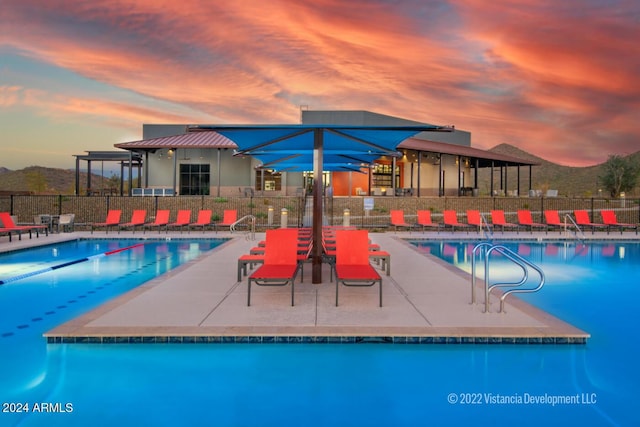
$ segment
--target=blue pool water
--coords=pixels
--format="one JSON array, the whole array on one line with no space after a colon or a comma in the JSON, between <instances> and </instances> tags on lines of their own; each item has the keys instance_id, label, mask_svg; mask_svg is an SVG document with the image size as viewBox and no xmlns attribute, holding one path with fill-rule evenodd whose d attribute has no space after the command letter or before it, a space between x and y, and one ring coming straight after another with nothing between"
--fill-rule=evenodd
<instances>
[{"instance_id":1,"label":"blue pool water","mask_svg":"<svg viewBox=\"0 0 640 427\"><path fill-rule=\"evenodd\" d=\"M436 345L170 344L134 345L46 344L40 334L100 303L93 298L107 299L129 289L208 249L145 246L30 277L0 286L0 376L1 425L38 426L112 425L187 426L254 426L313 425L342 426L491 425L555 426L560 425L631 426L640 424L640 415L633 409L640 390L639 349L636 338L640 246L630 243L615 243L613 249L596 243L583 248L564 244L550 249L533 242L528 247L514 247L544 268L548 281L543 291L523 298L593 334L587 345ZM445 252L443 244L415 242L424 251L448 259L462 268L468 269L467 243L450 242ZM29 253L26 262L0 255L0 279L47 266L21 264L51 257ZM29 412L15 413L20 403L30 405ZM69 258L89 254L80 249ZM90 253L104 253L104 247ZM45 413L42 406L56 411ZM122 248L133 243L119 242Z\"/></svg>"}]
</instances>

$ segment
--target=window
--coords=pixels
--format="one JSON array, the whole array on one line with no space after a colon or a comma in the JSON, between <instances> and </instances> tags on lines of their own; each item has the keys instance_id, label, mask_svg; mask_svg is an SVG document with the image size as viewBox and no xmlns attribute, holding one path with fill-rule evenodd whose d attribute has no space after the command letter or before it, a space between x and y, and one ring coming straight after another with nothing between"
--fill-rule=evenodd
<instances>
[{"instance_id":1,"label":"window","mask_svg":"<svg viewBox=\"0 0 640 427\"><path fill-rule=\"evenodd\" d=\"M373 168L372 174L373 182L373 187L388 188L392 188L393 176L392 169L392 165L388 164L376 163ZM399 167L400 166L396 165L396 175L395 173L396 188L398 188L400 183L399 176Z\"/></svg>"},{"instance_id":2,"label":"window","mask_svg":"<svg viewBox=\"0 0 640 427\"><path fill-rule=\"evenodd\" d=\"M179 186L181 195L209 195L210 189L210 164L180 164L180 182Z\"/></svg>"},{"instance_id":3,"label":"window","mask_svg":"<svg viewBox=\"0 0 640 427\"><path fill-rule=\"evenodd\" d=\"M255 187L257 191L281 191L281 173L268 170L258 170L256 174L256 180ZM264 181L264 189L261 187Z\"/></svg>"}]
</instances>

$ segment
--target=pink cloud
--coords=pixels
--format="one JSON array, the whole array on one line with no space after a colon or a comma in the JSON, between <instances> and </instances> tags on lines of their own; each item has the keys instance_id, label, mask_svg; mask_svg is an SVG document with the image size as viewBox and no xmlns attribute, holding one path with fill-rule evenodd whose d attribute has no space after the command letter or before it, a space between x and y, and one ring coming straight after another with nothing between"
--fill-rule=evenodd
<instances>
[{"instance_id":1,"label":"pink cloud","mask_svg":"<svg viewBox=\"0 0 640 427\"><path fill-rule=\"evenodd\" d=\"M8 24L0 37L0 43L31 57L164 104L157 108L73 93L50 102L59 106L58 113L81 114L127 124L155 121L193 122L208 118L228 123L270 122L281 123L298 122L300 104L315 109L366 109L432 123L451 124L472 132L474 145L484 149L505 142L558 162L587 164L605 160L609 150L632 148L639 134L631 111L637 111L640 88L637 78L640 62L636 24L623 13L636 5L632 2L618 2L621 13L587 0L577 7L571 2L516 0L489 3L479 0L454 0L448 3L351 1L327 0L307 1L177 2L152 0L96 2L64 2L63 7L41 0L23 0L4 8ZM5 87L0 94L2 103L16 103L15 93Z\"/></svg>"}]
</instances>

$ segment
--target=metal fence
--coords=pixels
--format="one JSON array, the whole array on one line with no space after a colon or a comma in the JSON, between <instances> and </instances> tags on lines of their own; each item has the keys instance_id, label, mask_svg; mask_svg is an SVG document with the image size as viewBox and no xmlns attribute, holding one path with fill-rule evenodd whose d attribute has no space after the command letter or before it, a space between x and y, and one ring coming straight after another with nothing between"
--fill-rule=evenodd
<instances>
[{"instance_id":1,"label":"metal fence","mask_svg":"<svg viewBox=\"0 0 640 427\"><path fill-rule=\"evenodd\" d=\"M179 209L191 209L194 222L197 211L203 209L212 209L214 222L222 220L224 210L236 210L239 218L248 215L255 215L258 229L282 224L282 211L286 208L287 216L285 221L288 226L310 225L312 198L279 196L273 197L237 197L187 196L164 197L160 196L142 197L120 196L17 195L0 196L0 210L17 216L19 223L33 223L35 215L57 215L74 212L76 226L81 228L91 223L104 221L109 209L122 209L122 218L128 220L135 209L147 209L149 221L158 209L170 209L172 222ZM640 223L639 199L577 198L549 197L353 197L324 198L324 225L343 225L345 210L349 211L350 225L372 229L389 227L391 209L400 209L404 211L406 222L415 223L417 210L431 210L433 221L442 222L442 211L447 210L456 210L464 221L464 215L469 209L479 210L488 216L491 210L497 209L505 211L507 221L517 222L517 209L532 210L534 222L544 222L543 210L558 210L561 215L572 213L577 209L586 209L594 222L601 222L599 211L603 209L614 209L619 222ZM365 200L369 208L365 211Z\"/></svg>"}]
</instances>

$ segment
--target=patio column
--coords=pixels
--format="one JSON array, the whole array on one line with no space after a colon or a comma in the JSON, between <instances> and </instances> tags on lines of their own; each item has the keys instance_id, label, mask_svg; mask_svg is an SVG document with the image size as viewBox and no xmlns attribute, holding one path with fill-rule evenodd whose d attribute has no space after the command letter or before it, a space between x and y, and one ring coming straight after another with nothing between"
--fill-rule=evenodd
<instances>
[{"instance_id":1,"label":"patio column","mask_svg":"<svg viewBox=\"0 0 640 427\"><path fill-rule=\"evenodd\" d=\"M420 197L421 193L421 173L422 155L422 151L418 151L418 156L417 177L417 197Z\"/></svg>"},{"instance_id":2,"label":"patio column","mask_svg":"<svg viewBox=\"0 0 640 427\"><path fill-rule=\"evenodd\" d=\"M322 193L323 194L323 136L323 129L315 128L314 133L313 166L314 175L313 190L313 204L312 227L313 238L312 261L312 284L318 284L322 283L322 243L323 205Z\"/></svg>"}]
</instances>

